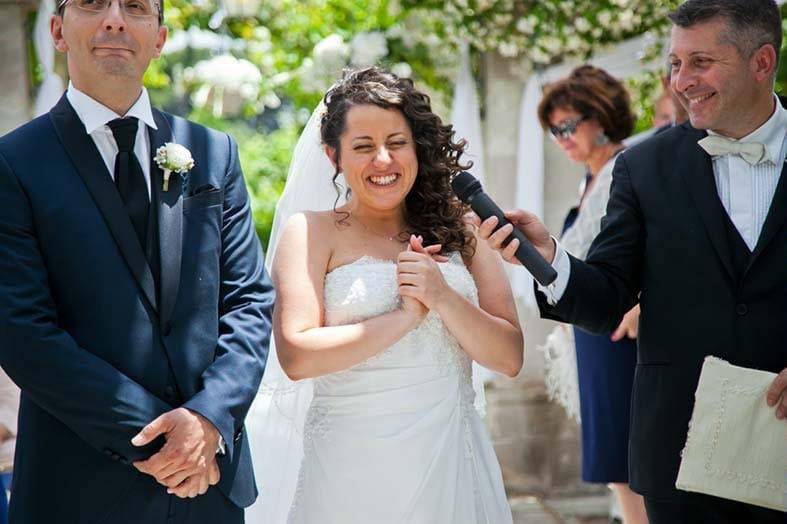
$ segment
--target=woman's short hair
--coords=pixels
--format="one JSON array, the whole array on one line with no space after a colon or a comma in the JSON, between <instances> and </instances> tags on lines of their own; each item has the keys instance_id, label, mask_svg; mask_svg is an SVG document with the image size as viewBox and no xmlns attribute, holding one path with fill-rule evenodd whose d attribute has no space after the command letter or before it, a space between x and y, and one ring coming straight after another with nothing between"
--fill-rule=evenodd
<instances>
[{"instance_id":1,"label":"woman's short hair","mask_svg":"<svg viewBox=\"0 0 787 524\"><path fill-rule=\"evenodd\" d=\"M614 142L620 142L631 134L634 128L635 118L630 106L630 97L623 84L604 70L590 65L583 65L573 70L568 77L550 84L545 88L543 98L538 108L538 116L543 129L550 128L550 116L557 109L571 109L587 118L596 120L600 125L609 139Z\"/></svg>"},{"instance_id":2,"label":"woman's short hair","mask_svg":"<svg viewBox=\"0 0 787 524\"><path fill-rule=\"evenodd\" d=\"M379 67L370 67L358 70L346 70L342 78L327 93L324 98L326 109L321 121L321 141L336 153L337 168L333 178L335 183L341 168L340 140L346 129L348 111L354 106L372 105L385 109L394 109L401 112L408 124L413 137L418 163L418 172L413 186L405 199L405 216L410 232L424 237L424 245L441 244L444 252L458 251L468 258L474 253L474 236L467 228L464 217L470 209L455 197L450 186L451 177L458 172L471 167L473 162L461 163L460 159L466 147L466 140L454 141L453 125L446 124L432 111L429 96L416 88L409 78L401 78Z\"/></svg>"}]
</instances>

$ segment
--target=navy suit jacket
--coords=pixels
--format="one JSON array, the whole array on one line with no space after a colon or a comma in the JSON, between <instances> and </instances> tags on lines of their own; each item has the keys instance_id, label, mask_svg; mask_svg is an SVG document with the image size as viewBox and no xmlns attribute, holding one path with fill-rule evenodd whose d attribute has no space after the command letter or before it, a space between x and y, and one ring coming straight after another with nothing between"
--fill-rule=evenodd
<instances>
[{"instance_id":1,"label":"navy suit jacket","mask_svg":"<svg viewBox=\"0 0 787 524\"><path fill-rule=\"evenodd\" d=\"M570 257L571 271L567 289L555 306L549 305L541 293L537 294L542 316L574 324L593 333L610 333L638 299L641 306L637 364L633 388L629 452L630 485L638 492L652 496L672 495L704 356L715 355L737 365L777 372L787 366L787 168L785 164L758 242L741 275L734 267L732 249L725 225L725 211L716 190L711 157L696 143L707 134L686 124L667 130L620 154L615 164L610 197L601 230L591 246L586 262Z\"/></svg>"},{"instance_id":2,"label":"navy suit jacket","mask_svg":"<svg viewBox=\"0 0 787 524\"><path fill-rule=\"evenodd\" d=\"M150 456L163 442L136 449L129 440L158 415L180 406L199 412L215 425L226 443L226 455L218 459L222 477L217 488L236 506L249 506L256 496L250 453L242 423L259 386L267 355L274 294L264 266L234 141L226 135L158 111L152 111L159 130L149 130L152 151L172 140L190 149L196 166L183 177L172 175L168 192L162 189L163 172L151 162L152 205L156 213L159 263L153 271L98 150L64 95L51 112L0 138L0 364L22 389L11 517L19 522L101 522L121 500L148 497L154 478L139 473L130 463ZM164 487L156 486L156 496L167 497Z\"/></svg>"}]
</instances>

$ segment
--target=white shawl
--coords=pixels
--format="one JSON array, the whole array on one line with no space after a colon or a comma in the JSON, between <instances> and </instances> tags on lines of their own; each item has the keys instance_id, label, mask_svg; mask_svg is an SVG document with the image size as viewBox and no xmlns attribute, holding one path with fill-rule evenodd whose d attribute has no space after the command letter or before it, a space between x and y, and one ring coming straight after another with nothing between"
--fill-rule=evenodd
<instances>
[{"instance_id":1,"label":"white shawl","mask_svg":"<svg viewBox=\"0 0 787 524\"><path fill-rule=\"evenodd\" d=\"M581 422L579 402L577 367L573 332L570 325L560 324L548 336L544 345L538 347L545 355L545 382L549 399L557 401L577 423ZM575 222L564 233L560 242L563 249L577 258L584 261L592 242L599 232L602 218L605 214L612 180L612 172L617 154L602 167L585 197Z\"/></svg>"}]
</instances>

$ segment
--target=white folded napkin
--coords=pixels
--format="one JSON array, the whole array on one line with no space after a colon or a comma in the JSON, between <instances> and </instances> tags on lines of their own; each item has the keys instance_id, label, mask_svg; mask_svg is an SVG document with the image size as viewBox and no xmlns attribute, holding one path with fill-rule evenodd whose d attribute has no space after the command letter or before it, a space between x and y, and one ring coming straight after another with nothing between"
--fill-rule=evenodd
<instances>
[{"instance_id":1,"label":"white folded napkin","mask_svg":"<svg viewBox=\"0 0 787 524\"><path fill-rule=\"evenodd\" d=\"M782 511L787 510L786 478L787 474L787 423L776 418L774 409L767 406L765 395L776 374L735 366L715 357L705 358L695 397L695 404L676 484L678 489L706 494Z\"/></svg>"}]
</instances>

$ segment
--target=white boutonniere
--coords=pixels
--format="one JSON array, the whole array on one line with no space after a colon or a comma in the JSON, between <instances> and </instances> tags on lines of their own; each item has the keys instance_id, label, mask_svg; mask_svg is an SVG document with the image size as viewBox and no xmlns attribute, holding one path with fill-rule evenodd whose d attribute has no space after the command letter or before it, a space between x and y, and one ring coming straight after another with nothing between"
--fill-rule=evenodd
<instances>
[{"instance_id":1,"label":"white boutonniere","mask_svg":"<svg viewBox=\"0 0 787 524\"><path fill-rule=\"evenodd\" d=\"M163 191L168 191L169 185L169 179L172 172L183 175L193 168L195 164L190 151L185 147L179 144L172 142L168 142L158 148L154 159L160 169L162 169L164 174Z\"/></svg>"}]
</instances>

